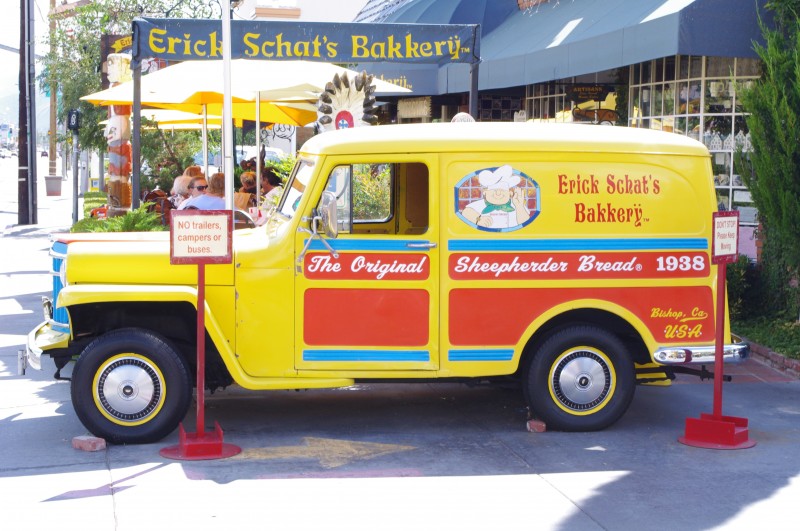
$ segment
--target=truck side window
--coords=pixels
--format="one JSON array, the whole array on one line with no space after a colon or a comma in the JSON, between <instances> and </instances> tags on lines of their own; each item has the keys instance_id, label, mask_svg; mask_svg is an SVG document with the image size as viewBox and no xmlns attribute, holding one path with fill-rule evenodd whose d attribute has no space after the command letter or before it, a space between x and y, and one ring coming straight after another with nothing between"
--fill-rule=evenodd
<instances>
[{"instance_id":1,"label":"truck side window","mask_svg":"<svg viewBox=\"0 0 800 531\"><path fill-rule=\"evenodd\" d=\"M337 198L339 233L364 234L422 234L427 230L429 209L428 190L428 168L422 163L360 163L335 167L329 176L326 190L333 192Z\"/></svg>"},{"instance_id":2,"label":"truck side window","mask_svg":"<svg viewBox=\"0 0 800 531\"><path fill-rule=\"evenodd\" d=\"M381 223L390 219L393 213L392 204L392 192L394 180L393 164L354 164L353 169L352 189L353 193L353 223Z\"/></svg>"},{"instance_id":3,"label":"truck side window","mask_svg":"<svg viewBox=\"0 0 800 531\"><path fill-rule=\"evenodd\" d=\"M348 164L347 166L337 166L330 174L326 188L326 190L334 193L337 199L337 209L338 229L339 233L349 233L351 230L351 194L350 190L351 172L351 168Z\"/></svg>"}]
</instances>

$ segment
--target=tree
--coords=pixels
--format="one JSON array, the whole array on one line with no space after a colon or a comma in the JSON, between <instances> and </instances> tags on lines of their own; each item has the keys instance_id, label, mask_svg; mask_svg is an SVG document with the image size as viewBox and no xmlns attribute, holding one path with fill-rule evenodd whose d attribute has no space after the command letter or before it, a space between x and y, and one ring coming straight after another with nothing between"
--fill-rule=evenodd
<instances>
[{"instance_id":1,"label":"tree","mask_svg":"<svg viewBox=\"0 0 800 531\"><path fill-rule=\"evenodd\" d=\"M106 108L80 101L80 97L101 90L101 34L131 34L131 21L137 17L162 17L203 18L220 17L219 4L205 0L95 0L65 12L50 14L56 21L56 28L48 37L48 44L52 43L51 51L43 60L43 71L40 77L40 86L56 86L61 97L58 107L59 122L64 122L68 109L79 109L82 114L82 126L79 136L80 145L85 149L105 150L106 144L102 127L97 125L108 117ZM158 161L152 161L151 167L162 166ZM148 157L144 149L143 156Z\"/></svg>"},{"instance_id":2,"label":"tree","mask_svg":"<svg viewBox=\"0 0 800 531\"><path fill-rule=\"evenodd\" d=\"M766 235L765 249L768 255L765 265L773 279L779 279L770 287L785 295L792 293L788 276L796 279L800 270L800 239L797 235L800 224L800 22L797 17L800 12L800 0L774 0L765 5L774 13L774 24L770 28L762 19L761 23L765 45L755 44L755 50L762 62L762 75L752 88L739 91L743 106L750 114L746 118L753 148L746 160L743 154L738 154L743 166L750 169L743 176L758 210L760 220ZM793 304L797 303L796 293L788 299Z\"/></svg>"}]
</instances>

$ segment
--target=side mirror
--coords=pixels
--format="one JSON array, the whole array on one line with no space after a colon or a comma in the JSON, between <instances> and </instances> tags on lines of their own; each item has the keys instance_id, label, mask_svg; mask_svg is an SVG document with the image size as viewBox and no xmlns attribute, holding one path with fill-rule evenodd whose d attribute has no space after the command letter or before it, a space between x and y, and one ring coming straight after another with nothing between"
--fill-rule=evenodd
<instances>
[{"instance_id":1,"label":"side mirror","mask_svg":"<svg viewBox=\"0 0 800 531\"><path fill-rule=\"evenodd\" d=\"M323 191L318 208L318 214L321 220L322 229L326 236L330 238L336 238L338 234L337 204L335 193L328 191Z\"/></svg>"}]
</instances>

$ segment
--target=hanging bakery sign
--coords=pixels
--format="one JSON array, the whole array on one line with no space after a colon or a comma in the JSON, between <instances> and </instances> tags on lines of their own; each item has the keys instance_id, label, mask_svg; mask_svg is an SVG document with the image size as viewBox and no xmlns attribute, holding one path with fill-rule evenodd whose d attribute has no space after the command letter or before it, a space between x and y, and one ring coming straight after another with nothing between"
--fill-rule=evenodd
<instances>
[{"instance_id":1,"label":"hanging bakery sign","mask_svg":"<svg viewBox=\"0 0 800 531\"><path fill-rule=\"evenodd\" d=\"M299 25L294 22L272 21L247 21L231 20L231 58L240 58L279 60L309 60L340 63L377 61L415 63L475 63L479 61L479 25L321 23L313 22ZM150 57L179 61L222 58L222 34L221 21L192 19L148 19L134 20L134 59Z\"/></svg>"}]
</instances>

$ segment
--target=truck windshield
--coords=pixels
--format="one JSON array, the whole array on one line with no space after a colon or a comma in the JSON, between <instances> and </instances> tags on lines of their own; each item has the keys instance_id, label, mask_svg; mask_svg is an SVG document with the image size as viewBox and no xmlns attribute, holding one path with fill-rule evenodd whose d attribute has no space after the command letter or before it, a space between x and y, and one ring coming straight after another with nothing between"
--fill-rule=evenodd
<instances>
[{"instance_id":1,"label":"truck windshield","mask_svg":"<svg viewBox=\"0 0 800 531\"><path fill-rule=\"evenodd\" d=\"M282 200L279 206L279 211L285 216L289 218L293 217L299 205L306 187L309 182L313 172L313 168L315 164L315 160L305 157L299 159L287 186L287 190L283 195Z\"/></svg>"}]
</instances>

